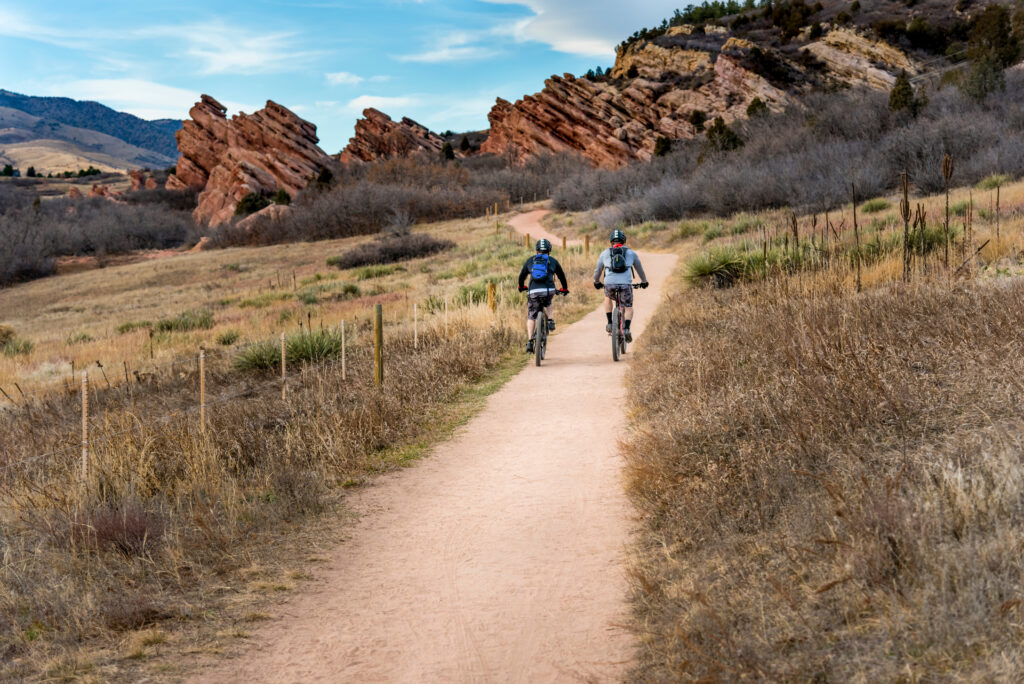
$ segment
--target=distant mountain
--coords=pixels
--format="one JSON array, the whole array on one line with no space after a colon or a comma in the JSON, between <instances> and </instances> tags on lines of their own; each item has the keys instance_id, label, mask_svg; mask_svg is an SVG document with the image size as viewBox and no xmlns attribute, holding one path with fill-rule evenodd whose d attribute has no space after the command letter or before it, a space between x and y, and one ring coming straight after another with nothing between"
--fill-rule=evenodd
<instances>
[{"instance_id":1,"label":"distant mountain","mask_svg":"<svg viewBox=\"0 0 1024 684\"><path fill-rule=\"evenodd\" d=\"M0 163L9 163L23 171L31 167L42 173L73 171L91 166L107 171L122 171L142 167L161 168L174 164L175 158L152 150L134 146L118 138L93 130L71 126L35 116L20 110L0 106Z\"/></svg>"},{"instance_id":2,"label":"distant mountain","mask_svg":"<svg viewBox=\"0 0 1024 684\"><path fill-rule=\"evenodd\" d=\"M23 95L0 89L0 107L22 111L45 121L98 132L121 140L135 147L154 152L164 158L176 158L178 154L177 145L174 135L182 127L182 121L167 119L148 121L127 113L119 112L96 102L88 101L78 101L61 97L36 97Z\"/></svg>"}]
</instances>

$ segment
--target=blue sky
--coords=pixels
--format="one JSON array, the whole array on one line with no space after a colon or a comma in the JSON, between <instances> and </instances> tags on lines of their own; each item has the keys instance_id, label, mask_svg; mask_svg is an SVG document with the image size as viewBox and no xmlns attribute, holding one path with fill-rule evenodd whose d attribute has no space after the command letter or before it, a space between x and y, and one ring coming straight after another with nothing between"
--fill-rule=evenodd
<instances>
[{"instance_id":1,"label":"blue sky","mask_svg":"<svg viewBox=\"0 0 1024 684\"><path fill-rule=\"evenodd\" d=\"M0 88L31 95L54 95L93 100L147 118L183 118L200 93L212 95L234 111L253 111L272 98L318 125L322 148L333 154L346 144L363 107L374 106L395 118L408 116L437 131L487 128L487 113L498 96L512 101L540 89L550 74L577 73L614 62L614 46L637 28L658 23L684 2L652 0L367 0L248 1L180 0L173 2L122 0L67 1L0 0Z\"/></svg>"}]
</instances>

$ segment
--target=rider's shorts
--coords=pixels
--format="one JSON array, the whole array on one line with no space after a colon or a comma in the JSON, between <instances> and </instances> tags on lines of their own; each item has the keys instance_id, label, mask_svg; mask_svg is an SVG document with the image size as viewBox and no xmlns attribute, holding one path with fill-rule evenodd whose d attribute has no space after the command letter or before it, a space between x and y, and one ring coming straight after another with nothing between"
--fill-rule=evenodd
<instances>
[{"instance_id":1,"label":"rider's shorts","mask_svg":"<svg viewBox=\"0 0 1024 684\"><path fill-rule=\"evenodd\" d=\"M631 285L626 284L622 285L616 284L606 284L604 288L605 296L610 299L619 301L623 307L629 308L633 306L633 289Z\"/></svg>"},{"instance_id":2,"label":"rider's shorts","mask_svg":"<svg viewBox=\"0 0 1024 684\"><path fill-rule=\"evenodd\" d=\"M540 312L544 309L551 306L553 302L554 294L539 292L529 294L528 299L528 316L530 320L536 320Z\"/></svg>"}]
</instances>

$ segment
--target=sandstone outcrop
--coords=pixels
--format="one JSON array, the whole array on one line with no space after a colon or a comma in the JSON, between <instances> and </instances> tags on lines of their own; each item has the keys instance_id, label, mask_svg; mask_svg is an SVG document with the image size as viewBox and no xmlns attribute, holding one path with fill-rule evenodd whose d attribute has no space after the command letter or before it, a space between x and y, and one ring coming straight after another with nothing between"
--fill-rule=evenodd
<instances>
[{"instance_id":1,"label":"sandstone outcrop","mask_svg":"<svg viewBox=\"0 0 1024 684\"><path fill-rule=\"evenodd\" d=\"M158 184L154 177L150 174L139 170L131 170L129 173L132 191L138 191L143 189L150 190L157 189Z\"/></svg>"},{"instance_id":2,"label":"sandstone outcrop","mask_svg":"<svg viewBox=\"0 0 1024 684\"><path fill-rule=\"evenodd\" d=\"M78 199L82 198L82 194L79 188L75 186L70 187L67 195L69 199Z\"/></svg>"},{"instance_id":3,"label":"sandstone outcrop","mask_svg":"<svg viewBox=\"0 0 1024 684\"><path fill-rule=\"evenodd\" d=\"M728 123L745 117L749 104L757 97L773 111L782 110L801 93L822 86L866 85L878 89L889 88L900 70L918 73L912 61L897 48L866 38L852 30L836 29L797 50L780 51L731 36L722 26L699 32L691 26L678 26L651 40L638 40L619 48L615 64L606 78L578 78L569 74L548 78L542 91L513 103L499 98L489 115L491 132L481 151L521 160L542 153L577 152L599 165L609 167L652 158L657 138L682 139L702 134L703 128L690 123L692 113L700 111L710 118L720 116Z\"/></svg>"},{"instance_id":4,"label":"sandstone outcrop","mask_svg":"<svg viewBox=\"0 0 1024 684\"><path fill-rule=\"evenodd\" d=\"M363 118L357 121L354 136L339 156L340 162L349 163L356 161L370 161L409 156L418 152L424 152L435 155L441 153L445 140L425 127L409 118L394 121L387 115L373 108L369 108L363 111Z\"/></svg>"},{"instance_id":5,"label":"sandstone outcrop","mask_svg":"<svg viewBox=\"0 0 1024 684\"><path fill-rule=\"evenodd\" d=\"M248 193L272 194L282 189L294 197L330 163L330 158L319 148L315 125L302 119L281 105L268 100L265 108L251 114L240 113L228 120L225 107L211 97L204 95L190 111L190 118L176 135L180 154L175 174L170 176L166 185L168 189L192 188L199 190L198 203L193 215L197 222L215 226L231 220L238 202Z\"/></svg>"}]
</instances>

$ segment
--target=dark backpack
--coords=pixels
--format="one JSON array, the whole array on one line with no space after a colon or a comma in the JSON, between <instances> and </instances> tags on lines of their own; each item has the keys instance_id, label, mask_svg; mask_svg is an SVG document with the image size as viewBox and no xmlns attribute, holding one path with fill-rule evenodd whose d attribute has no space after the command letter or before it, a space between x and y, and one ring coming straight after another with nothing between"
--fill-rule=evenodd
<instances>
[{"instance_id":1,"label":"dark backpack","mask_svg":"<svg viewBox=\"0 0 1024 684\"><path fill-rule=\"evenodd\" d=\"M626 248L620 246L610 248L610 271L617 274L627 272L628 268L626 258Z\"/></svg>"},{"instance_id":2,"label":"dark backpack","mask_svg":"<svg viewBox=\"0 0 1024 684\"><path fill-rule=\"evenodd\" d=\"M544 280L549 277L550 271L549 255L543 254L539 254L535 256L534 255L531 270L531 278L534 280Z\"/></svg>"}]
</instances>

